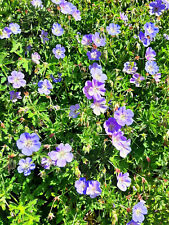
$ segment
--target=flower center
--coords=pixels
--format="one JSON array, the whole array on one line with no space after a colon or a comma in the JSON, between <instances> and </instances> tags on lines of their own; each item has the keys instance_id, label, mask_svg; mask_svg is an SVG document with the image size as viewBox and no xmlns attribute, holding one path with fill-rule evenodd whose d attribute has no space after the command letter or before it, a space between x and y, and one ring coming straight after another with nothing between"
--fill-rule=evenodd
<instances>
[{"instance_id":1,"label":"flower center","mask_svg":"<svg viewBox=\"0 0 169 225\"><path fill-rule=\"evenodd\" d=\"M29 139L27 141L26 139L25 146L25 147L29 148L33 146L33 141Z\"/></svg>"},{"instance_id":2,"label":"flower center","mask_svg":"<svg viewBox=\"0 0 169 225\"><path fill-rule=\"evenodd\" d=\"M139 209L138 210L137 208L136 213L138 217L141 213L141 210Z\"/></svg>"},{"instance_id":3,"label":"flower center","mask_svg":"<svg viewBox=\"0 0 169 225\"><path fill-rule=\"evenodd\" d=\"M91 55L91 57L95 59L97 57L97 53L96 52L92 52Z\"/></svg>"}]
</instances>

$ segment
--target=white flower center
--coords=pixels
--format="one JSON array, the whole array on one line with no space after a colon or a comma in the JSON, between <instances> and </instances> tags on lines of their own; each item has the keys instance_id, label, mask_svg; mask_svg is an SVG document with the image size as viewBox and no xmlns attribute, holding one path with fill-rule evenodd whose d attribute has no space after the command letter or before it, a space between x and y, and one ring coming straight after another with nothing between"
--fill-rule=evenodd
<instances>
[{"instance_id":1,"label":"white flower center","mask_svg":"<svg viewBox=\"0 0 169 225\"><path fill-rule=\"evenodd\" d=\"M33 146L33 141L29 139L27 141L26 139L25 146L25 147L29 148Z\"/></svg>"},{"instance_id":2,"label":"white flower center","mask_svg":"<svg viewBox=\"0 0 169 225\"><path fill-rule=\"evenodd\" d=\"M96 52L92 52L91 55L92 58L96 58L97 57L97 53Z\"/></svg>"}]
</instances>

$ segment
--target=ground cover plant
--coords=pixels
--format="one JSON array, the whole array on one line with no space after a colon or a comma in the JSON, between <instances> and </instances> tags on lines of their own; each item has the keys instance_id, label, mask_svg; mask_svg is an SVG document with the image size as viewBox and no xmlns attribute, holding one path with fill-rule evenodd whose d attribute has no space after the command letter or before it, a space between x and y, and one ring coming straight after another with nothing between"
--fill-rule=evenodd
<instances>
[{"instance_id":1,"label":"ground cover plant","mask_svg":"<svg viewBox=\"0 0 169 225\"><path fill-rule=\"evenodd\" d=\"M0 224L21 224L25 225L44 224L86 225L95 224L107 225L112 224L168 224L168 172L167 168L169 135L168 125L169 41L169 0L148 1L124 0L68 0L0 0L0 7L0 149Z\"/></svg>"}]
</instances>

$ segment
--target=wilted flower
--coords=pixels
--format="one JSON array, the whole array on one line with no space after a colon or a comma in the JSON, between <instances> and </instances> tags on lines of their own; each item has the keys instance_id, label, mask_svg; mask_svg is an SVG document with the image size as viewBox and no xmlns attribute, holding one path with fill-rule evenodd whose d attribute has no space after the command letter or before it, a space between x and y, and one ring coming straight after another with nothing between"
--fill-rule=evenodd
<instances>
[{"instance_id":1,"label":"wilted flower","mask_svg":"<svg viewBox=\"0 0 169 225\"><path fill-rule=\"evenodd\" d=\"M130 139L126 140L128 139L124 136L123 135L124 133L123 132L119 130L119 131L113 133L112 136L112 143L115 148L120 151L120 155L123 159L124 158L131 152L131 146L130 148L131 141Z\"/></svg>"},{"instance_id":2,"label":"wilted flower","mask_svg":"<svg viewBox=\"0 0 169 225\"><path fill-rule=\"evenodd\" d=\"M112 35L116 35L120 33L121 33L120 27L121 28L119 25L112 23L110 23L109 26L106 27L106 31L107 29L108 34Z\"/></svg>"},{"instance_id":3,"label":"wilted flower","mask_svg":"<svg viewBox=\"0 0 169 225\"><path fill-rule=\"evenodd\" d=\"M17 88L24 87L26 85L26 81L24 79L24 74L22 72L12 71L11 76L8 77L8 82L13 84L13 88Z\"/></svg>"},{"instance_id":4,"label":"wilted flower","mask_svg":"<svg viewBox=\"0 0 169 225\"><path fill-rule=\"evenodd\" d=\"M61 36L64 32L64 31L60 24L56 23L54 23L52 27L52 33L57 36Z\"/></svg>"},{"instance_id":5,"label":"wilted flower","mask_svg":"<svg viewBox=\"0 0 169 225\"><path fill-rule=\"evenodd\" d=\"M159 67L158 67L156 62L154 61L147 61L145 66L145 70L148 71L146 72L152 75L156 75L154 74L158 73L159 69Z\"/></svg>"},{"instance_id":6,"label":"wilted flower","mask_svg":"<svg viewBox=\"0 0 169 225\"><path fill-rule=\"evenodd\" d=\"M151 22L149 22L145 24L144 27L145 31L145 35L147 35L151 37L149 38L154 38L159 31L159 28L155 26L155 24Z\"/></svg>"},{"instance_id":7,"label":"wilted flower","mask_svg":"<svg viewBox=\"0 0 169 225\"><path fill-rule=\"evenodd\" d=\"M31 174L31 170L34 170L35 169L35 165L36 164L32 163L32 159L29 157L25 158L27 159L23 159L19 160L19 165L17 169L19 173L24 173L24 176L27 176Z\"/></svg>"},{"instance_id":8,"label":"wilted flower","mask_svg":"<svg viewBox=\"0 0 169 225\"><path fill-rule=\"evenodd\" d=\"M44 169L50 169L50 167L53 163L51 159L49 158L43 157L41 160L41 164L43 168L44 166Z\"/></svg>"},{"instance_id":9,"label":"wilted flower","mask_svg":"<svg viewBox=\"0 0 169 225\"><path fill-rule=\"evenodd\" d=\"M88 44L92 43L92 34L86 34L88 35L84 35L81 42L82 45L90 45Z\"/></svg>"},{"instance_id":10,"label":"wilted flower","mask_svg":"<svg viewBox=\"0 0 169 225\"><path fill-rule=\"evenodd\" d=\"M88 92L89 95L91 96L95 99L97 99L95 100L102 98L100 97L105 95L106 88L105 90L105 84L100 82L93 79L91 83L91 87L89 87Z\"/></svg>"},{"instance_id":11,"label":"wilted flower","mask_svg":"<svg viewBox=\"0 0 169 225\"><path fill-rule=\"evenodd\" d=\"M55 49L54 47L52 51L56 58L58 59L62 58L62 60L65 56L65 48L63 47L59 44L58 43L55 47Z\"/></svg>"},{"instance_id":12,"label":"wilted flower","mask_svg":"<svg viewBox=\"0 0 169 225\"><path fill-rule=\"evenodd\" d=\"M90 195L91 198L95 198L96 196L101 195L102 190L100 188L100 183L98 181L90 180L92 181L88 181L88 184L86 192L87 195Z\"/></svg>"},{"instance_id":13,"label":"wilted flower","mask_svg":"<svg viewBox=\"0 0 169 225\"><path fill-rule=\"evenodd\" d=\"M77 118L77 117L80 113L76 111L79 110L80 106L79 104L75 104L75 105L70 106L70 111L69 116L73 118Z\"/></svg>"},{"instance_id":14,"label":"wilted flower","mask_svg":"<svg viewBox=\"0 0 169 225\"><path fill-rule=\"evenodd\" d=\"M19 99L22 99L21 95L20 97L21 92L10 91L9 93L10 95L10 100L12 100L12 102L16 102L18 98Z\"/></svg>"},{"instance_id":15,"label":"wilted flower","mask_svg":"<svg viewBox=\"0 0 169 225\"><path fill-rule=\"evenodd\" d=\"M38 92L41 94L49 95L51 91L49 90L53 88L53 87L50 81L46 79L43 81L39 81L38 84L39 89L38 87Z\"/></svg>"},{"instance_id":16,"label":"wilted flower","mask_svg":"<svg viewBox=\"0 0 169 225\"><path fill-rule=\"evenodd\" d=\"M35 8L41 7L42 8L43 8L42 1L40 0L32 0L31 3Z\"/></svg>"},{"instance_id":17,"label":"wilted flower","mask_svg":"<svg viewBox=\"0 0 169 225\"><path fill-rule=\"evenodd\" d=\"M92 110L93 108L93 113L97 115L100 115L101 113L105 113L108 107L106 106L106 102L105 98L101 98L97 100L94 99L94 101L91 105Z\"/></svg>"},{"instance_id":18,"label":"wilted flower","mask_svg":"<svg viewBox=\"0 0 169 225\"><path fill-rule=\"evenodd\" d=\"M152 41L152 38L146 35L145 36L145 32L144 34L141 30L139 34L139 39L143 44L145 47L149 46L151 41Z\"/></svg>"},{"instance_id":19,"label":"wilted flower","mask_svg":"<svg viewBox=\"0 0 169 225\"><path fill-rule=\"evenodd\" d=\"M121 130L121 127L113 117L110 118L104 122L104 126L105 130L108 135L112 135L114 132L119 130L120 128Z\"/></svg>"},{"instance_id":20,"label":"wilted flower","mask_svg":"<svg viewBox=\"0 0 169 225\"><path fill-rule=\"evenodd\" d=\"M9 26L10 29L13 34L17 34L22 32L21 31L20 26L16 23L10 23Z\"/></svg>"},{"instance_id":21,"label":"wilted flower","mask_svg":"<svg viewBox=\"0 0 169 225\"><path fill-rule=\"evenodd\" d=\"M48 32L45 32L43 29L41 32L40 38L41 36L43 44L46 44L44 43L50 39L48 37L47 39Z\"/></svg>"},{"instance_id":22,"label":"wilted flower","mask_svg":"<svg viewBox=\"0 0 169 225\"><path fill-rule=\"evenodd\" d=\"M144 220L144 215L148 214L147 213L147 209L143 202L140 202L138 203L134 206L132 212L133 210L132 219L136 222L140 222L141 224Z\"/></svg>"},{"instance_id":23,"label":"wilted flower","mask_svg":"<svg viewBox=\"0 0 169 225\"><path fill-rule=\"evenodd\" d=\"M128 125L131 125L133 122L132 116L133 118L134 114L130 109L126 109L124 105L123 107L121 107L117 110L114 112L114 117L119 125L124 126L126 125L124 124Z\"/></svg>"},{"instance_id":24,"label":"wilted flower","mask_svg":"<svg viewBox=\"0 0 169 225\"><path fill-rule=\"evenodd\" d=\"M126 23L128 20L127 14L126 16L124 13L125 12L120 12L120 16L121 20L125 21Z\"/></svg>"},{"instance_id":25,"label":"wilted flower","mask_svg":"<svg viewBox=\"0 0 169 225\"><path fill-rule=\"evenodd\" d=\"M155 79L156 83L160 82L161 74L162 73L158 73L151 76Z\"/></svg>"},{"instance_id":26,"label":"wilted flower","mask_svg":"<svg viewBox=\"0 0 169 225\"><path fill-rule=\"evenodd\" d=\"M128 188L131 184L131 178L129 178L129 173L125 173L123 174L124 173L119 173L117 177L118 182L117 183L117 187L122 191L126 191L127 190L127 186Z\"/></svg>"},{"instance_id":27,"label":"wilted flower","mask_svg":"<svg viewBox=\"0 0 169 225\"><path fill-rule=\"evenodd\" d=\"M105 82L106 79L107 81L107 76L104 74L103 73L101 69L96 68L92 68L90 72L91 72L93 79L103 83Z\"/></svg>"},{"instance_id":28,"label":"wilted flower","mask_svg":"<svg viewBox=\"0 0 169 225\"><path fill-rule=\"evenodd\" d=\"M169 40L169 35L165 34L163 34L164 38L167 40Z\"/></svg>"},{"instance_id":29,"label":"wilted flower","mask_svg":"<svg viewBox=\"0 0 169 225\"><path fill-rule=\"evenodd\" d=\"M92 49L90 53L90 51L87 52L88 59L91 60L100 60L101 52L96 50L97 49Z\"/></svg>"},{"instance_id":30,"label":"wilted flower","mask_svg":"<svg viewBox=\"0 0 169 225\"><path fill-rule=\"evenodd\" d=\"M134 62L128 62L124 63L123 73L124 72L125 72L129 74L134 74L137 70L138 68L136 63Z\"/></svg>"},{"instance_id":31,"label":"wilted flower","mask_svg":"<svg viewBox=\"0 0 169 225\"><path fill-rule=\"evenodd\" d=\"M156 0L155 2L151 2L149 5L150 9L150 15L156 14L154 15L159 16L160 16L164 10L165 9L165 5L161 3L163 2L160 0Z\"/></svg>"},{"instance_id":32,"label":"wilted flower","mask_svg":"<svg viewBox=\"0 0 169 225\"><path fill-rule=\"evenodd\" d=\"M134 83L136 87L139 87L141 82L141 81L145 80L145 78L139 74L138 73L134 73L136 74L133 74L133 77L130 79L130 83Z\"/></svg>"},{"instance_id":33,"label":"wilted flower","mask_svg":"<svg viewBox=\"0 0 169 225\"><path fill-rule=\"evenodd\" d=\"M156 56L156 52L150 47L148 47L146 51L145 58L149 61L154 61Z\"/></svg>"},{"instance_id":34,"label":"wilted flower","mask_svg":"<svg viewBox=\"0 0 169 225\"><path fill-rule=\"evenodd\" d=\"M55 161L55 165L57 165L59 167L65 167L67 162L71 162L73 158L73 154L69 152L73 149L72 148L69 144L65 144L65 145L62 143L57 146L59 147L56 147L56 151L52 151L52 154L49 155L52 160Z\"/></svg>"},{"instance_id":35,"label":"wilted flower","mask_svg":"<svg viewBox=\"0 0 169 225\"><path fill-rule=\"evenodd\" d=\"M20 149L21 149L23 154L27 156L29 156L33 154L33 152L35 152L39 150L41 146L41 144L39 140L39 136L35 133L30 134L28 133L25 133L21 134L19 139L18 139L16 143L19 150Z\"/></svg>"},{"instance_id":36,"label":"wilted flower","mask_svg":"<svg viewBox=\"0 0 169 225\"><path fill-rule=\"evenodd\" d=\"M39 61L41 57L40 56L37 52L33 53L32 53L31 57L33 62L37 64L40 64L40 61Z\"/></svg>"},{"instance_id":37,"label":"wilted flower","mask_svg":"<svg viewBox=\"0 0 169 225\"><path fill-rule=\"evenodd\" d=\"M100 37L100 33L96 32L96 33L92 35L92 40L97 47L104 46L105 46L106 42L106 38L105 37L103 38Z\"/></svg>"},{"instance_id":38,"label":"wilted flower","mask_svg":"<svg viewBox=\"0 0 169 225\"><path fill-rule=\"evenodd\" d=\"M86 190L87 190L88 183L85 178L81 178L75 182L75 186L76 190L79 194L86 194Z\"/></svg>"},{"instance_id":39,"label":"wilted flower","mask_svg":"<svg viewBox=\"0 0 169 225\"><path fill-rule=\"evenodd\" d=\"M76 11L73 11L72 15L76 21L80 21L81 19L81 12L78 10L74 10Z\"/></svg>"}]
</instances>

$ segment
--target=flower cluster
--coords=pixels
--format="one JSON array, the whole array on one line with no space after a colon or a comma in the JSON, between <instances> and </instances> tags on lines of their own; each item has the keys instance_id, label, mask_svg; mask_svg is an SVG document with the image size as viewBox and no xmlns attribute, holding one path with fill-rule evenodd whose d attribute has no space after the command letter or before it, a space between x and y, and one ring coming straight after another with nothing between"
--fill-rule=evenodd
<instances>
[{"instance_id":1,"label":"flower cluster","mask_svg":"<svg viewBox=\"0 0 169 225\"><path fill-rule=\"evenodd\" d=\"M9 27L5 27L2 31L2 34L0 34L0 39L5 39L10 38L11 33L12 34L16 34L14 35L21 33L21 31L20 26L16 23L11 23L10 22Z\"/></svg>"},{"instance_id":2,"label":"flower cluster","mask_svg":"<svg viewBox=\"0 0 169 225\"><path fill-rule=\"evenodd\" d=\"M144 26L145 33L144 33L141 31L140 30L139 37L140 41L142 42L145 47L148 47L155 37L158 32L159 32L159 28L155 26L155 24L151 22L147 22Z\"/></svg>"},{"instance_id":3,"label":"flower cluster","mask_svg":"<svg viewBox=\"0 0 169 225\"><path fill-rule=\"evenodd\" d=\"M69 14L73 16L76 21L80 21L81 19L81 14L79 10L78 10L76 6L71 3L64 0L52 0L53 3L60 6L60 9L63 14Z\"/></svg>"},{"instance_id":4,"label":"flower cluster","mask_svg":"<svg viewBox=\"0 0 169 225\"><path fill-rule=\"evenodd\" d=\"M93 110L94 114L99 115L102 113L105 113L107 106L105 105L106 101L103 97L104 96L106 91L104 82L107 80L107 76L102 72L102 67L96 63L92 63L94 64L89 67L93 79L91 82L90 80L86 81L85 86L83 89L83 92L88 99L93 99L94 101L91 107Z\"/></svg>"},{"instance_id":5,"label":"flower cluster","mask_svg":"<svg viewBox=\"0 0 169 225\"><path fill-rule=\"evenodd\" d=\"M92 198L94 198L100 195L102 191L101 191L100 187L100 183L99 182L94 180L88 181L87 182L85 178L80 178L79 180L75 182L75 186L76 190L79 194L86 194L90 196Z\"/></svg>"}]
</instances>

